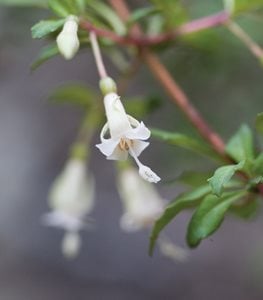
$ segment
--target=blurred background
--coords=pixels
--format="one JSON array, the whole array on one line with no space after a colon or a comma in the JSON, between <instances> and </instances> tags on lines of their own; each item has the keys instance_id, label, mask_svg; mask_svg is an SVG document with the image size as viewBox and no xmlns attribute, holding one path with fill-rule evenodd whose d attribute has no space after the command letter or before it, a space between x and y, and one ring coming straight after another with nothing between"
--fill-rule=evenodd
<instances>
[{"instance_id":1,"label":"blurred background","mask_svg":"<svg viewBox=\"0 0 263 300\"><path fill-rule=\"evenodd\" d=\"M119 221L122 211L115 185L113 164L105 159L94 146L99 141L96 135L92 145L91 168L96 178L96 206L92 215L96 220L96 229L83 233L83 248L78 258L70 262L62 257L59 249L63 231L43 227L40 223L40 217L48 210L47 196L50 185L61 170L67 157L68 149L76 135L82 114L80 110L68 105L61 106L52 104L47 100L51 91L58 86L67 82L78 81L97 89L98 75L89 49L82 50L73 61L67 62L59 57L53 59L34 72L30 72L30 66L44 41L32 41L29 28L45 15L40 10L5 8L1 6L0 11L0 173L0 300L53 299L113 299L181 299L193 299L198 300L215 299L261 300L263 296L262 278L263 274L263 264L262 213L247 222L229 216L219 231L195 250L191 250L188 261L184 263L174 263L156 252L153 258L147 257L148 232L126 234L119 229ZM262 111L262 66L239 41L222 27L202 33L199 38L189 37L162 54L162 58L190 98L209 122L226 140L237 130L241 123L247 123L253 126L256 114ZM145 121L151 126L192 134L196 134L175 106L168 99L147 69L142 67L138 75L131 83L127 95L155 94L163 100L163 106ZM196 169L207 170L213 164L192 153L153 141L152 146L142 155L144 161L160 174L164 182L174 178L183 171ZM184 239L189 213L184 213L168 226L167 233L179 245L186 247ZM186 1L192 9L192 17L200 17L222 9L221 1ZM248 15L238 18L239 22L255 40L263 44L262 20ZM162 183L158 185L164 198L171 200L179 191L177 186ZM110 62L106 60L109 67L116 74Z\"/></svg>"}]
</instances>

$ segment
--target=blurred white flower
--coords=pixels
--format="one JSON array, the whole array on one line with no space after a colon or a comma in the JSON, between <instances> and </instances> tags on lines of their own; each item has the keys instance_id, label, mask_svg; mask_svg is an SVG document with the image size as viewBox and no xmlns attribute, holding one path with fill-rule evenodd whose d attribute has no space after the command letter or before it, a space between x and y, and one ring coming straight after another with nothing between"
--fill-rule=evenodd
<instances>
[{"instance_id":1,"label":"blurred white flower","mask_svg":"<svg viewBox=\"0 0 263 300\"><path fill-rule=\"evenodd\" d=\"M74 258L78 255L81 245L82 242L80 236L78 232L66 232L63 238L61 248L63 255L69 259Z\"/></svg>"},{"instance_id":2,"label":"blurred white flower","mask_svg":"<svg viewBox=\"0 0 263 300\"><path fill-rule=\"evenodd\" d=\"M72 249L75 249L75 252L80 248L80 238L77 233L82 229L87 227L85 219L94 207L94 195L95 185L93 177L87 174L85 161L73 158L67 162L63 171L55 180L51 188L49 196L49 205L52 211L43 216L43 223L48 226L52 226L64 229L67 232L64 239L62 247L64 253L74 252Z\"/></svg>"},{"instance_id":3,"label":"blurred white flower","mask_svg":"<svg viewBox=\"0 0 263 300\"><path fill-rule=\"evenodd\" d=\"M64 58L68 60L72 59L77 52L79 48L80 45L78 37L78 18L75 16L69 15L71 16L68 16L65 22L62 30L58 36L57 37L57 45L60 52L64 57Z\"/></svg>"},{"instance_id":4,"label":"blurred white flower","mask_svg":"<svg viewBox=\"0 0 263 300\"><path fill-rule=\"evenodd\" d=\"M126 232L130 232L135 231L152 226L156 219L160 216L163 211L165 205L165 201L160 196L154 186L145 181L139 176L135 169L131 168L127 168L120 171L118 186L119 193L124 206L124 213L121 218L120 223L121 228Z\"/></svg>"},{"instance_id":5,"label":"blurred white flower","mask_svg":"<svg viewBox=\"0 0 263 300\"><path fill-rule=\"evenodd\" d=\"M166 238L161 238L163 239L159 239L158 243L160 251L164 256L174 261L175 262L183 262L187 260L189 255L188 251L181 247L175 244Z\"/></svg>"},{"instance_id":6,"label":"blurred white flower","mask_svg":"<svg viewBox=\"0 0 263 300\"><path fill-rule=\"evenodd\" d=\"M115 93L109 93L104 98L104 104L106 112L107 121L102 130L100 135L101 143L96 145L103 154L110 160L126 160L129 153L134 159L139 168L139 173L146 181L157 183L161 178L155 174L150 168L144 165L139 161L138 157L141 153L150 143L143 141L150 137L150 130L145 126L143 122L139 122L131 116L127 115L118 95ZM110 137L105 139L105 135L109 132Z\"/></svg>"}]
</instances>

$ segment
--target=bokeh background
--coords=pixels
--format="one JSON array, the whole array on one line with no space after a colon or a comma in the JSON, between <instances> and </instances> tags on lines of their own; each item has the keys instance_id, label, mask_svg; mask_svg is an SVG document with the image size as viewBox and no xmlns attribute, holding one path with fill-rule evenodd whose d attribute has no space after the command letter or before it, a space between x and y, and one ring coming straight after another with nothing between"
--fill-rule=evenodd
<instances>
[{"instance_id":1,"label":"bokeh background","mask_svg":"<svg viewBox=\"0 0 263 300\"><path fill-rule=\"evenodd\" d=\"M153 258L147 256L148 232L126 234L119 229L119 218L122 212L114 180L114 167L94 148L99 136L94 137L92 148L91 168L96 176L96 206L92 216L96 219L96 229L83 234L83 247L78 259L69 262L60 254L61 231L43 227L40 223L40 216L47 211L47 196L50 185L63 166L70 146L77 132L82 111L68 105L62 106L52 104L47 99L51 91L59 85L72 81L78 81L97 88L98 75L89 49L83 50L74 60L67 62L58 56L32 73L29 67L44 42L31 40L30 27L45 14L38 10L6 8L0 7L0 201L0 300L59 299L63 300L82 299L101 300L158 299L193 299L198 300L215 299L261 300L263 296L262 280L263 266L262 212L252 220L245 222L229 216L217 234L202 243L198 249L190 251L189 261L175 264L157 252ZM262 86L263 70L259 63L240 42L222 27L203 33L200 38L190 37L162 54L162 58L192 100L212 126L226 139L232 135L242 122L253 126L256 114L262 111ZM185 133L195 134L176 107L171 103L145 67L140 71L127 90L129 95L155 94L163 100L163 107L146 120L149 125ZM213 165L197 155L153 141L152 145L143 155L143 159L166 180L174 178L184 170L200 169L205 170ZM184 238L189 213L184 213L168 227L167 234L178 244L185 247ZM237 20L259 43L263 43L262 19L246 15ZM195 18L222 9L221 1L187 1ZM160 193L170 201L179 191L176 185L159 184ZM107 61L114 75L117 70Z\"/></svg>"}]
</instances>

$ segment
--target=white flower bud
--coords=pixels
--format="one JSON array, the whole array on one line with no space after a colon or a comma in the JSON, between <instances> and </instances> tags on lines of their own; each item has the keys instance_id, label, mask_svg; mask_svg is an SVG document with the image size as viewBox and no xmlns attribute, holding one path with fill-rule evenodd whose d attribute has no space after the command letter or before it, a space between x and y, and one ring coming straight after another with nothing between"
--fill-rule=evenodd
<instances>
[{"instance_id":1,"label":"white flower bud","mask_svg":"<svg viewBox=\"0 0 263 300\"><path fill-rule=\"evenodd\" d=\"M75 258L78 254L81 246L81 239L78 233L74 232L67 232L64 236L63 240L62 241L61 249L64 256L70 259L71 259Z\"/></svg>"},{"instance_id":2,"label":"white flower bud","mask_svg":"<svg viewBox=\"0 0 263 300\"><path fill-rule=\"evenodd\" d=\"M78 31L78 21L77 17L73 16L69 16L64 24L62 31L60 33L57 38L57 45L60 52L64 57L64 58L68 60L72 59L77 52L79 48L80 45L77 33Z\"/></svg>"}]
</instances>

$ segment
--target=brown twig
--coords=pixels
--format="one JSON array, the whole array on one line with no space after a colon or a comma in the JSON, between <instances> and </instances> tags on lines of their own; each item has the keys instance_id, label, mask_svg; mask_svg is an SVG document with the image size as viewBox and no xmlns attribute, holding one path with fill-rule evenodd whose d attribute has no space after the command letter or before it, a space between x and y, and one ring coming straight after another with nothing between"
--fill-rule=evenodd
<instances>
[{"instance_id":1,"label":"brown twig","mask_svg":"<svg viewBox=\"0 0 263 300\"><path fill-rule=\"evenodd\" d=\"M229 161L229 159L225 153L225 146L223 141L218 134L214 132L201 116L196 109L190 102L186 95L176 82L174 80L169 72L159 60L157 56L148 49L144 48L141 53L143 59L151 70L154 75L163 86L168 94L172 97L171 98L178 106L198 131L201 135L212 147L217 153ZM124 0L108 0L112 6L123 20L126 21L130 15L129 10ZM142 32L139 26L136 24L132 27L131 32L133 35L142 36Z\"/></svg>"},{"instance_id":2,"label":"brown twig","mask_svg":"<svg viewBox=\"0 0 263 300\"><path fill-rule=\"evenodd\" d=\"M180 36L200 31L206 29L218 26L226 23L229 19L229 15L226 11L222 11L222 12L188 22L178 27L174 30L168 32L162 33L158 35L152 36L143 35L141 31L138 35L138 31L123 37L116 34L115 32L97 27L90 22L86 20L80 20L80 27L86 30L95 32L97 36L106 37L121 45L134 45L139 47L152 46L161 44L172 40Z\"/></svg>"}]
</instances>

